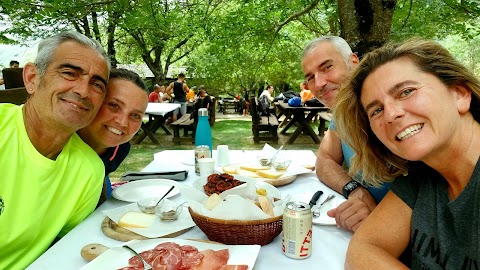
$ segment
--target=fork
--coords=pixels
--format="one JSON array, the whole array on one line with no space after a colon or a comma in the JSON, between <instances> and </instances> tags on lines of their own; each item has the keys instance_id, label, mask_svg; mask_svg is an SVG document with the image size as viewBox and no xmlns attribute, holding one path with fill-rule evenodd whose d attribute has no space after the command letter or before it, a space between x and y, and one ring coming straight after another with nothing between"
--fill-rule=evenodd
<instances>
[{"instance_id":1,"label":"fork","mask_svg":"<svg viewBox=\"0 0 480 270\"><path fill-rule=\"evenodd\" d=\"M154 268L144 260L143 257L140 256L137 252L127 245L123 245L122 247L127 249L133 253L134 253L134 255L142 261L144 268L142 269L147 270L151 270Z\"/></svg>"},{"instance_id":2,"label":"fork","mask_svg":"<svg viewBox=\"0 0 480 270\"><path fill-rule=\"evenodd\" d=\"M334 194L330 194L323 202L318 205L318 207L316 207L316 209L312 211L313 215L313 218L316 218L320 216L320 208L326 203L336 197L335 196Z\"/></svg>"}]
</instances>

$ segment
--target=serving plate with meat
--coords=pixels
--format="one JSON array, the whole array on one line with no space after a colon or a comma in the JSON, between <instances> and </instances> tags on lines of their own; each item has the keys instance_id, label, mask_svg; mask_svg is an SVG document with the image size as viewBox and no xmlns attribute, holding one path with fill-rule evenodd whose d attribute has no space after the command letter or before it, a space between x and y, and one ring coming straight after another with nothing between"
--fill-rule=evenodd
<instances>
[{"instance_id":1,"label":"serving plate with meat","mask_svg":"<svg viewBox=\"0 0 480 270\"><path fill-rule=\"evenodd\" d=\"M162 264L161 261L169 261L173 264L164 269L178 270L186 269L220 269L226 260L228 265L248 265L247 269L252 270L256 259L260 249L260 245L226 245L180 239L152 239L148 240L133 240L126 244L139 253L153 264ZM126 249L121 247L116 247L107 250L95 259L82 268L80 270L92 270L125 269L143 269L143 267L134 268L140 260L133 258L132 253ZM157 267L158 270L164 267Z\"/></svg>"},{"instance_id":2,"label":"serving plate with meat","mask_svg":"<svg viewBox=\"0 0 480 270\"><path fill-rule=\"evenodd\" d=\"M276 198L281 198L280 192L277 188L270 184L266 182L262 181L256 181L256 180L244 177L233 176L226 174L220 174L224 176L219 177L219 174L212 174L216 176L209 175L210 180L215 179L219 183L214 184L217 188L215 189L209 184L208 177L201 177L193 182L192 186L208 195L215 193L220 193L228 189L233 188L242 184L249 182L254 183L258 190L263 189L267 192L262 195L265 195ZM228 178L230 180L220 179L218 178Z\"/></svg>"}]
</instances>

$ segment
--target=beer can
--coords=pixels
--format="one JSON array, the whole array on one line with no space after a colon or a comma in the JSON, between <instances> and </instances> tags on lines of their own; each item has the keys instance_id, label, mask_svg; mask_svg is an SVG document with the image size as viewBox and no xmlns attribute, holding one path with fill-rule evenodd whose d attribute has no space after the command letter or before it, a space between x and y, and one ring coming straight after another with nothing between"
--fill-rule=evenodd
<instances>
[{"instance_id":1,"label":"beer can","mask_svg":"<svg viewBox=\"0 0 480 270\"><path fill-rule=\"evenodd\" d=\"M198 164L198 160L202 158L210 158L211 156L211 154L210 149L208 145L200 145L195 147L195 172L198 176L200 173Z\"/></svg>"},{"instance_id":2,"label":"beer can","mask_svg":"<svg viewBox=\"0 0 480 270\"><path fill-rule=\"evenodd\" d=\"M283 253L290 258L299 259L304 259L309 257L312 252L312 213L310 207L307 203L299 202L290 202L286 205L283 216L282 247Z\"/></svg>"}]
</instances>

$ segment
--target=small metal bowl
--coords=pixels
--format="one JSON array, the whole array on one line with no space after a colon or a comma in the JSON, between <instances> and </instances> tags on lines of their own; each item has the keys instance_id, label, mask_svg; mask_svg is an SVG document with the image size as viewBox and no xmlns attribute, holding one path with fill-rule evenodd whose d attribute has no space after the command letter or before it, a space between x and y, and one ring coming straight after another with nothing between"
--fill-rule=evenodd
<instances>
[{"instance_id":1,"label":"small metal bowl","mask_svg":"<svg viewBox=\"0 0 480 270\"><path fill-rule=\"evenodd\" d=\"M155 214L155 208L159 206L161 207L164 203L163 199L157 206L158 199L160 198L146 198L148 199L143 199L138 201L137 204L138 208L144 213L149 214Z\"/></svg>"},{"instance_id":2,"label":"small metal bowl","mask_svg":"<svg viewBox=\"0 0 480 270\"><path fill-rule=\"evenodd\" d=\"M272 162L272 159L267 157L261 156L257 156L257 159L262 166L270 166Z\"/></svg>"}]
</instances>

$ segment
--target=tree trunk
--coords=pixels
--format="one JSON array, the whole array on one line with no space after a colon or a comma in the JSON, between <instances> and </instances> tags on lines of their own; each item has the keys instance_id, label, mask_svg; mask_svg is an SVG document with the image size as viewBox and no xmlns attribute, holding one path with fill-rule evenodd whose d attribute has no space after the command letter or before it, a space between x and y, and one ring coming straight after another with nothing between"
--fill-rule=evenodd
<instances>
[{"instance_id":1,"label":"tree trunk","mask_svg":"<svg viewBox=\"0 0 480 270\"><path fill-rule=\"evenodd\" d=\"M361 57L368 52L385 44L389 38L392 22L393 13L396 5L397 0L338 0L338 10L339 14L341 35L350 45L353 51Z\"/></svg>"}]
</instances>

